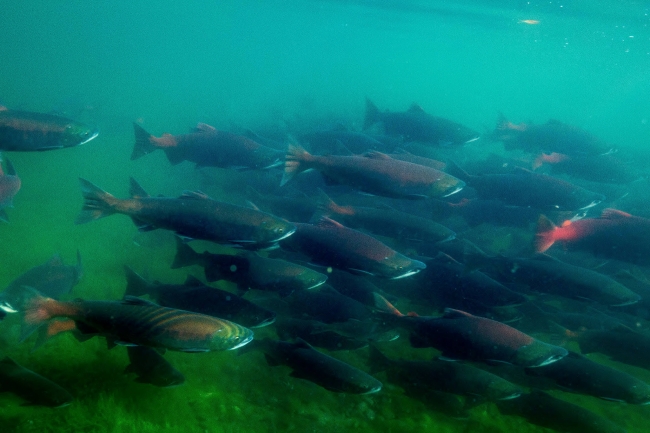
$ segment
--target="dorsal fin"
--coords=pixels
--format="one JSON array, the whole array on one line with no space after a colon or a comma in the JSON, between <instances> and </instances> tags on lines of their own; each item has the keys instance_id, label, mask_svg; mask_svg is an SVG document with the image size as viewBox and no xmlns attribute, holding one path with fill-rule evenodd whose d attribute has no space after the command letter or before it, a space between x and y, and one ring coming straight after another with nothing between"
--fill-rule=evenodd
<instances>
[{"instance_id":1,"label":"dorsal fin","mask_svg":"<svg viewBox=\"0 0 650 433\"><path fill-rule=\"evenodd\" d=\"M63 261L59 253L56 253L53 257L48 260L47 264L51 266L59 266L63 265Z\"/></svg>"},{"instance_id":2,"label":"dorsal fin","mask_svg":"<svg viewBox=\"0 0 650 433\"><path fill-rule=\"evenodd\" d=\"M137 181L132 177L130 177L130 193L131 197L136 198L140 198L149 197L149 195Z\"/></svg>"},{"instance_id":3,"label":"dorsal fin","mask_svg":"<svg viewBox=\"0 0 650 433\"><path fill-rule=\"evenodd\" d=\"M476 317L471 314L463 311L450 308L445 308L443 317L446 318L463 318Z\"/></svg>"},{"instance_id":4,"label":"dorsal fin","mask_svg":"<svg viewBox=\"0 0 650 433\"><path fill-rule=\"evenodd\" d=\"M423 113L425 112L423 108L418 104L416 103L414 103L409 107L408 112L418 112Z\"/></svg>"},{"instance_id":5,"label":"dorsal fin","mask_svg":"<svg viewBox=\"0 0 650 433\"><path fill-rule=\"evenodd\" d=\"M188 275L184 283L184 285L189 286L202 286L203 284L198 278L192 275Z\"/></svg>"},{"instance_id":6,"label":"dorsal fin","mask_svg":"<svg viewBox=\"0 0 650 433\"><path fill-rule=\"evenodd\" d=\"M388 160L392 159L391 157L383 153L376 151L368 151L363 154L363 157L370 158L368 159L384 160Z\"/></svg>"},{"instance_id":7,"label":"dorsal fin","mask_svg":"<svg viewBox=\"0 0 650 433\"><path fill-rule=\"evenodd\" d=\"M294 344L296 348L302 348L309 349L313 349L313 347L307 342L301 338L297 338Z\"/></svg>"},{"instance_id":8,"label":"dorsal fin","mask_svg":"<svg viewBox=\"0 0 650 433\"><path fill-rule=\"evenodd\" d=\"M198 123L196 127L193 130L193 132L215 132L216 128L210 125L203 123Z\"/></svg>"},{"instance_id":9,"label":"dorsal fin","mask_svg":"<svg viewBox=\"0 0 650 433\"><path fill-rule=\"evenodd\" d=\"M606 219L622 219L631 217L632 215L628 213L616 209L610 208L606 208L608 209L604 209L601 215L601 218Z\"/></svg>"},{"instance_id":10,"label":"dorsal fin","mask_svg":"<svg viewBox=\"0 0 650 433\"><path fill-rule=\"evenodd\" d=\"M193 191L185 190L185 192L184 190L179 198L184 199L194 199L209 200L210 198L209 196L201 191Z\"/></svg>"},{"instance_id":11,"label":"dorsal fin","mask_svg":"<svg viewBox=\"0 0 650 433\"><path fill-rule=\"evenodd\" d=\"M252 202L253 201L247 200L246 203L253 209L257 211L260 211L259 207Z\"/></svg>"},{"instance_id":12,"label":"dorsal fin","mask_svg":"<svg viewBox=\"0 0 650 433\"><path fill-rule=\"evenodd\" d=\"M345 226L334 220L330 218L326 217L322 217L315 225L316 225L322 228L345 228Z\"/></svg>"}]
</instances>

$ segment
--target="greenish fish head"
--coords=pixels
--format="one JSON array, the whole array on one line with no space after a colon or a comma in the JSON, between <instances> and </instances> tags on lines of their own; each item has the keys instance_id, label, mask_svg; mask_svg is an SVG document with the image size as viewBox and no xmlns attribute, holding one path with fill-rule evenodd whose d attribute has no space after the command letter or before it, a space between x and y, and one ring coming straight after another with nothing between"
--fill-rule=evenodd
<instances>
[{"instance_id":1,"label":"greenish fish head","mask_svg":"<svg viewBox=\"0 0 650 433\"><path fill-rule=\"evenodd\" d=\"M523 390L515 385L504 379L495 380L488 385L487 393L487 397L491 400L508 400L516 398L520 396L523 392Z\"/></svg>"},{"instance_id":2,"label":"greenish fish head","mask_svg":"<svg viewBox=\"0 0 650 433\"><path fill-rule=\"evenodd\" d=\"M650 404L650 386L644 383L638 383L628 387L627 390L629 393L629 397L625 400L629 403L641 405L646 405Z\"/></svg>"},{"instance_id":3,"label":"greenish fish head","mask_svg":"<svg viewBox=\"0 0 650 433\"><path fill-rule=\"evenodd\" d=\"M305 271L299 274L296 278L299 282L301 287L302 287L306 290L312 289L320 286L326 282L328 277L320 272L315 271L311 269L306 269Z\"/></svg>"},{"instance_id":4,"label":"greenish fish head","mask_svg":"<svg viewBox=\"0 0 650 433\"><path fill-rule=\"evenodd\" d=\"M463 181L452 176L447 174L443 174L441 178L437 181L431 185L430 192L430 197L445 197L450 196L462 190L466 185Z\"/></svg>"},{"instance_id":5,"label":"greenish fish head","mask_svg":"<svg viewBox=\"0 0 650 433\"><path fill-rule=\"evenodd\" d=\"M541 367L558 361L568 355L568 351L561 347L553 345L537 340L533 340L533 342L518 349L513 360L513 364L530 368Z\"/></svg>"},{"instance_id":6,"label":"greenish fish head","mask_svg":"<svg viewBox=\"0 0 650 433\"><path fill-rule=\"evenodd\" d=\"M278 242L292 235L296 231L297 227L293 224L280 218L272 217L263 219L262 224L264 233L262 242L267 243Z\"/></svg>"},{"instance_id":7,"label":"greenish fish head","mask_svg":"<svg viewBox=\"0 0 650 433\"><path fill-rule=\"evenodd\" d=\"M247 328L229 321L227 327L226 325L222 331L216 333L212 339L210 346L210 350L216 351L227 350L233 350L244 346L253 340L253 331Z\"/></svg>"},{"instance_id":8,"label":"greenish fish head","mask_svg":"<svg viewBox=\"0 0 650 433\"><path fill-rule=\"evenodd\" d=\"M92 128L85 124L74 122L72 122L65 126L65 130L61 138L61 144L65 147L71 147L84 144L92 140L98 136L99 132L98 128Z\"/></svg>"},{"instance_id":9,"label":"greenish fish head","mask_svg":"<svg viewBox=\"0 0 650 433\"><path fill-rule=\"evenodd\" d=\"M426 268L426 263L411 259L401 254L397 253L392 257L388 258L384 261L383 265L388 267L388 270L383 272L385 276L391 279L398 279L407 277L415 274Z\"/></svg>"}]
</instances>

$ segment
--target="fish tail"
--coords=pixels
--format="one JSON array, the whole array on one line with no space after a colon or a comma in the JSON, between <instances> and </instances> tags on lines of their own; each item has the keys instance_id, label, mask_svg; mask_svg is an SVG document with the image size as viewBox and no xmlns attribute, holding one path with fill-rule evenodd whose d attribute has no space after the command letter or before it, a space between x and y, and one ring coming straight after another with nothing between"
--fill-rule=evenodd
<instances>
[{"instance_id":1,"label":"fish tail","mask_svg":"<svg viewBox=\"0 0 650 433\"><path fill-rule=\"evenodd\" d=\"M13 176L17 176L16 170L11 162L8 158L5 158L6 172L5 174L8 175ZM1 172L1 167L0 170Z\"/></svg>"},{"instance_id":2,"label":"fish tail","mask_svg":"<svg viewBox=\"0 0 650 433\"><path fill-rule=\"evenodd\" d=\"M153 141L154 136L150 134L139 125L137 123L133 123L135 137L135 141L132 153L130 159L133 160L137 159L157 149L157 147Z\"/></svg>"},{"instance_id":3,"label":"fish tail","mask_svg":"<svg viewBox=\"0 0 650 433\"><path fill-rule=\"evenodd\" d=\"M172 263L171 268L174 269L200 264L202 255L193 250L191 247L180 238L176 236L176 254Z\"/></svg>"},{"instance_id":4,"label":"fish tail","mask_svg":"<svg viewBox=\"0 0 650 433\"><path fill-rule=\"evenodd\" d=\"M390 366L390 362L389 358L384 355L374 344L369 344L369 357L370 373L375 374L387 370Z\"/></svg>"},{"instance_id":5,"label":"fish tail","mask_svg":"<svg viewBox=\"0 0 650 433\"><path fill-rule=\"evenodd\" d=\"M64 303L55 300L44 296L33 288L24 286L22 288L25 301L23 311L21 311L22 319L20 341L24 341L27 338L40 327L51 319L68 313Z\"/></svg>"},{"instance_id":6,"label":"fish tail","mask_svg":"<svg viewBox=\"0 0 650 433\"><path fill-rule=\"evenodd\" d=\"M542 253L549 249L553 245L555 241L556 230L557 228L550 219L543 215L540 215L537 225L537 230L535 238L534 243L535 252Z\"/></svg>"},{"instance_id":7,"label":"fish tail","mask_svg":"<svg viewBox=\"0 0 650 433\"><path fill-rule=\"evenodd\" d=\"M400 311L383 296L373 291L373 295L375 302L375 307L379 310L383 312L388 313L400 317L405 316Z\"/></svg>"},{"instance_id":8,"label":"fish tail","mask_svg":"<svg viewBox=\"0 0 650 433\"><path fill-rule=\"evenodd\" d=\"M496 127L497 130L503 130L508 129L511 124L507 118L503 113L499 112Z\"/></svg>"},{"instance_id":9,"label":"fish tail","mask_svg":"<svg viewBox=\"0 0 650 433\"><path fill-rule=\"evenodd\" d=\"M468 173L452 160L449 160L447 164L447 173L467 183L470 183L473 176Z\"/></svg>"},{"instance_id":10,"label":"fish tail","mask_svg":"<svg viewBox=\"0 0 650 433\"><path fill-rule=\"evenodd\" d=\"M364 121L363 130L367 129L379 120L380 114L378 107L368 98L366 98L366 111Z\"/></svg>"},{"instance_id":11,"label":"fish tail","mask_svg":"<svg viewBox=\"0 0 650 433\"><path fill-rule=\"evenodd\" d=\"M142 296L150 293L150 284L142 277L134 271L129 267L125 265L124 267L127 284L124 296Z\"/></svg>"},{"instance_id":12,"label":"fish tail","mask_svg":"<svg viewBox=\"0 0 650 433\"><path fill-rule=\"evenodd\" d=\"M46 326L42 326L39 328L37 341L32 349L32 351L36 350L51 338L68 331L76 332L76 322L71 319L64 319L62 320L53 320L48 322Z\"/></svg>"},{"instance_id":13,"label":"fish tail","mask_svg":"<svg viewBox=\"0 0 650 433\"><path fill-rule=\"evenodd\" d=\"M291 180L297 174L310 168L308 162L313 159L312 155L299 145L290 144L288 148L285 160L285 164L284 173L281 182L281 186L282 186Z\"/></svg>"},{"instance_id":14,"label":"fish tail","mask_svg":"<svg viewBox=\"0 0 650 433\"><path fill-rule=\"evenodd\" d=\"M79 178L81 185L84 202L82 210L75 222L77 224L83 224L112 214L116 212L114 208L115 204L119 201L114 196L104 191L84 178Z\"/></svg>"}]
</instances>

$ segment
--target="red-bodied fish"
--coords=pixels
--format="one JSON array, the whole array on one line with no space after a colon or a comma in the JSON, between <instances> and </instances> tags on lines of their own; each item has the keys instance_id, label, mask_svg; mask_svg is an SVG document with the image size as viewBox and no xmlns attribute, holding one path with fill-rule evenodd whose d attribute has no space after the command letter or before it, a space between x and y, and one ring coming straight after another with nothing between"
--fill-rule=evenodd
<instances>
[{"instance_id":1,"label":"red-bodied fish","mask_svg":"<svg viewBox=\"0 0 650 433\"><path fill-rule=\"evenodd\" d=\"M597 255L640 264L650 263L650 219L634 216L616 209L605 209L600 218L589 218L573 221L569 220L557 227L543 215L539 219L535 243L535 251L542 252L547 250L556 242L561 242L570 248L588 250Z\"/></svg>"},{"instance_id":2,"label":"red-bodied fish","mask_svg":"<svg viewBox=\"0 0 650 433\"><path fill-rule=\"evenodd\" d=\"M451 195L461 190L464 186L464 182L441 171L429 167L395 159L378 152L371 152L358 156L338 156L334 155L326 156L312 155L300 146L289 146L286 157L284 174L281 185L285 184L298 173L311 169L315 169L321 172L326 179L333 182L347 185L369 194L395 198L423 199L429 197L441 197Z\"/></svg>"},{"instance_id":3,"label":"red-bodied fish","mask_svg":"<svg viewBox=\"0 0 650 433\"><path fill-rule=\"evenodd\" d=\"M201 314L159 306L151 302L129 297L122 301L82 301L61 302L43 296L28 288L23 289L32 293L22 312L23 318L22 338L25 338L42 325L53 319L59 318L72 319L84 334L103 335L114 344L137 345L187 352L202 352L220 350L231 350L243 346L252 340L253 332L249 329L229 321Z\"/></svg>"},{"instance_id":4,"label":"red-bodied fish","mask_svg":"<svg viewBox=\"0 0 650 433\"><path fill-rule=\"evenodd\" d=\"M13 207L13 198L19 190L21 186L21 179L18 177L14 168L10 161L6 158L6 174L0 165L0 220L8 222L8 217L4 208Z\"/></svg>"},{"instance_id":5,"label":"red-bodied fish","mask_svg":"<svg viewBox=\"0 0 650 433\"><path fill-rule=\"evenodd\" d=\"M177 164L186 160L195 163L199 166L208 166L224 168L247 169L266 169L282 165L282 152L265 146L247 137L220 130L200 122L192 133L179 135L164 134L160 137L156 137L150 134L134 122L135 138L135 144L131 157L132 161L158 149L163 150L171 164Z\"/></svg>"}]
</instances>

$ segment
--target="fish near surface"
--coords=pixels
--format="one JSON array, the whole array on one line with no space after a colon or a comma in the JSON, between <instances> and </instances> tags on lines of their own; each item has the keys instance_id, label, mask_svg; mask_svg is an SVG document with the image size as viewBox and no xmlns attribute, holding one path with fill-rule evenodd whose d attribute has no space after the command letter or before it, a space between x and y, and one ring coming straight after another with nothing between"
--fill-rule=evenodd
<instances>
[{"instance_id":1,"label":"fish near surface","mask_svg":"<svg viewBox=\"0 0 650 433\"><path fill-rule=\"evenodd\" d=\"M119 199L104 191L85 179L80 179L84 201L82 211L76 221L77 225L117 213L130 216L141 232L160 228L174 231L180 236L191 239L200 239L225 244L231 244L262 248L270 246L292 234L295 230L295 226L285 220L252 208L244 207L214 200L200 192L184 192L180 198L162 197L150 197L135 180L131 179L131 199Z\"/></svg>"},{"instance_id":2,"label":"fish near surface","mask_svg":"<svg viewBox=\"0 0 650 433\"><path fill-rule=\"evenodd\" d=\"M460 124L444 118L431 115L427 113L417 104L413 104L407 112L381 112L373 102L366 98L366 113L364 123L364 130L376 123L382 123L386 134L401 136L407 141L419 141L439 145L449 143L456 145L460 145L474 141L479 138L479 133Z\"/></svg>"},{"instance_id":3,"label":"fish near surface","mask_svg":"<svg viewBox=\"0 0 650 433\"><path fill-rule=\"evenodd\" d=\"M470 175L454 164L449 164L454 168L450 171L475 189L479 198L487 200L497 200L509 205L543 209L575 211L592 207L604 200L604 196L563 180L543 174L535 173L519 167L511 173L502 174Z\"/></svg>"},{"instance_id":4,"label":"fish near surface","mask_svg":"<svg viewBox=\"0 0 650 433\"><path fill-rule=\"evenodd\" d=\"M128 346L127 350L130 363L125 369L124 374L133 373L137 375L136 382L150 384L160 387L170 387L180 385L185 382L184 376L170 364L167 360L154 349L144 346Z\"/></svg>"},{"instance_id":5,"label":"fish near surface","mask_svg":"<svg viewBox=\"0 0 650 433\"><path fill-rule=\"evenodd\" d=\"M296 223L296 233L282 243L282 247L299 252L309 257L317 264L339 268L354 273L361 273L373 275L381 278L396 279L412 275L427 267L424 263L407 257L389 247L378 240L359 231L348 228L329 219L325 219L316 224L308 224Z\"/></svg>"},{"instance_id":6,"label":"fish near surface","mask_svg":"<svg viewBox=\"0 0 650 433\"><path fill-rule=\"evenodd\" d=\"M6 172L3 171L0 165L0 221L8 222L8 217L4 208L13 207L13 199L20 189L21 185L21 181L10 161L6 158Z\"/></svg>"},{"instance_id":7,"label":"fish near surface","mask_svg":"<svg viewBox=\"0 0 650 433\"><path fill-rule=\"evenodd\" d=\"M441 351L444 359L458 359L489 362L503 362L526 367L540 367L557 361L568 354L566 349L545 343L500 322L452 309L446 309L444 316L436 317L411 315L405 316L378 295L378 307L393 316L396 324L411 330L411 345L417 348L432 347Z\"/></svg>"},{"instance_id":8,"label":"fish near surface","mask_svg":"<svg viewBox=\"0 0 650 433\"><path fill-rule=\"evenodd\" d=\"M267 147L245 136L218 130L208 125L199 124L193 133L178 135L165 134L160 137L154 137L134 122L135 144L131 157L132 161L158 149L163 150L171 164L177 164L186 160L195 163L199 166L208 166L224 168L253 169L268 169L282 164L282 152Z\"/></svg>"},{"instance_id":9,"label":"fish near surface","mask_svg":"<svg viewBox=\"0 0 650 433\"><path fill-rule=\"evenodd\" d=\"M599 218L586 218L574 221L567 221L559 227L555 225L543 215L539 217L535 243L535 251L542 252L548 250L555 242L561 242L569 249L576 249L587 250L596 255L631 262L641 265L650 263L650 219L634 216L616 209L605 209Z\"/></svg>"},{"instance_id":10,"label":"fish near surface","mask_svg":"<svg viewBox=\"0 0 650 433\"><path fill-rule=\"evenodd\" d=\"M255 340L255 344L246 350L261 350L265 355L268 364L272 366L285 365L292 369L291 377L305 379L333 392L356 394L367 394L377 392L382 389L382 383L363 371L335 358L318 351L303 340L299 340L294 343L284 342L267 339Z\"/></svg>"},{"instance_id":11,"label":"fish near surface","mask_svg":"<svg viewBox=\"0 0 650 433\"><path fill-rule=\"evenodd\" d=\"M189 274L184 284L163 284L156 282L150 283L125 265L125 270L127 281L126 296L140 296L147 295L158 304L164 307L174 308L224 319L251 328L266 326L274 322L276 316L274 312L258 306L251 302L233 293L204 285L197 279Z\"/></svg>"},{"instance_id":12,"label":"fish near surface","mask_svg":"<svg viewBox=\"0 0 650 433\"><path fill-rule=\"evenodd\" d=\"M288 149L285 162L285 171L280 185L285 184L297 174L310 169L319 170L328 182L343 184L370 194L394 198L423 199L429 197L445 197L460 191L464 187L465 183L446 173L432 168L404 161L397 160L378 152L371 152L358 156L326 156L312 155L301 147L291 145Z\"/></svg>"},{"instance_id":13,"label":"fish near surface","mask_svg":"<svg viewBox=\"0 0 650 433\"><path fill-rule=\"evenodd\" d=\"M76 146L84 144L98 136L98 130L67 118L49 114L4 109L0 111L0 151L44 151Z\"/></svg>"},{"instance_id":14,"label":"fish near surface","mask_svg":"<svg viewBox=\"0 0 650 433\"><path fill-rule=\"evenodd\" d=\"M85 333L105 336L115 344L138 345L188 352L200 352L235 349L249 343L254 336L251 330L229 321L201 314L164 307L136 298L129 298L122 301L81 301L62 302L42 296L34 292L23 313L23 324L22 335L24 339L36 329L52 319L63 318L74 320L78 326L82 323Z\"/></svg>"},{"instance_id":15,"label":"fish near surface","mask_svg":"<svg viewBox=\"0 0 650 433\"><path fill-rule=\"evenodd\" d=\"M4 357L0 362L0 392L10 392L17 395L31 404L52 407L61 407L69 405L73 400L72 395L67 391L57 384L30 370L19 365L9 357Z\"/></svg>"}]
</instances>

